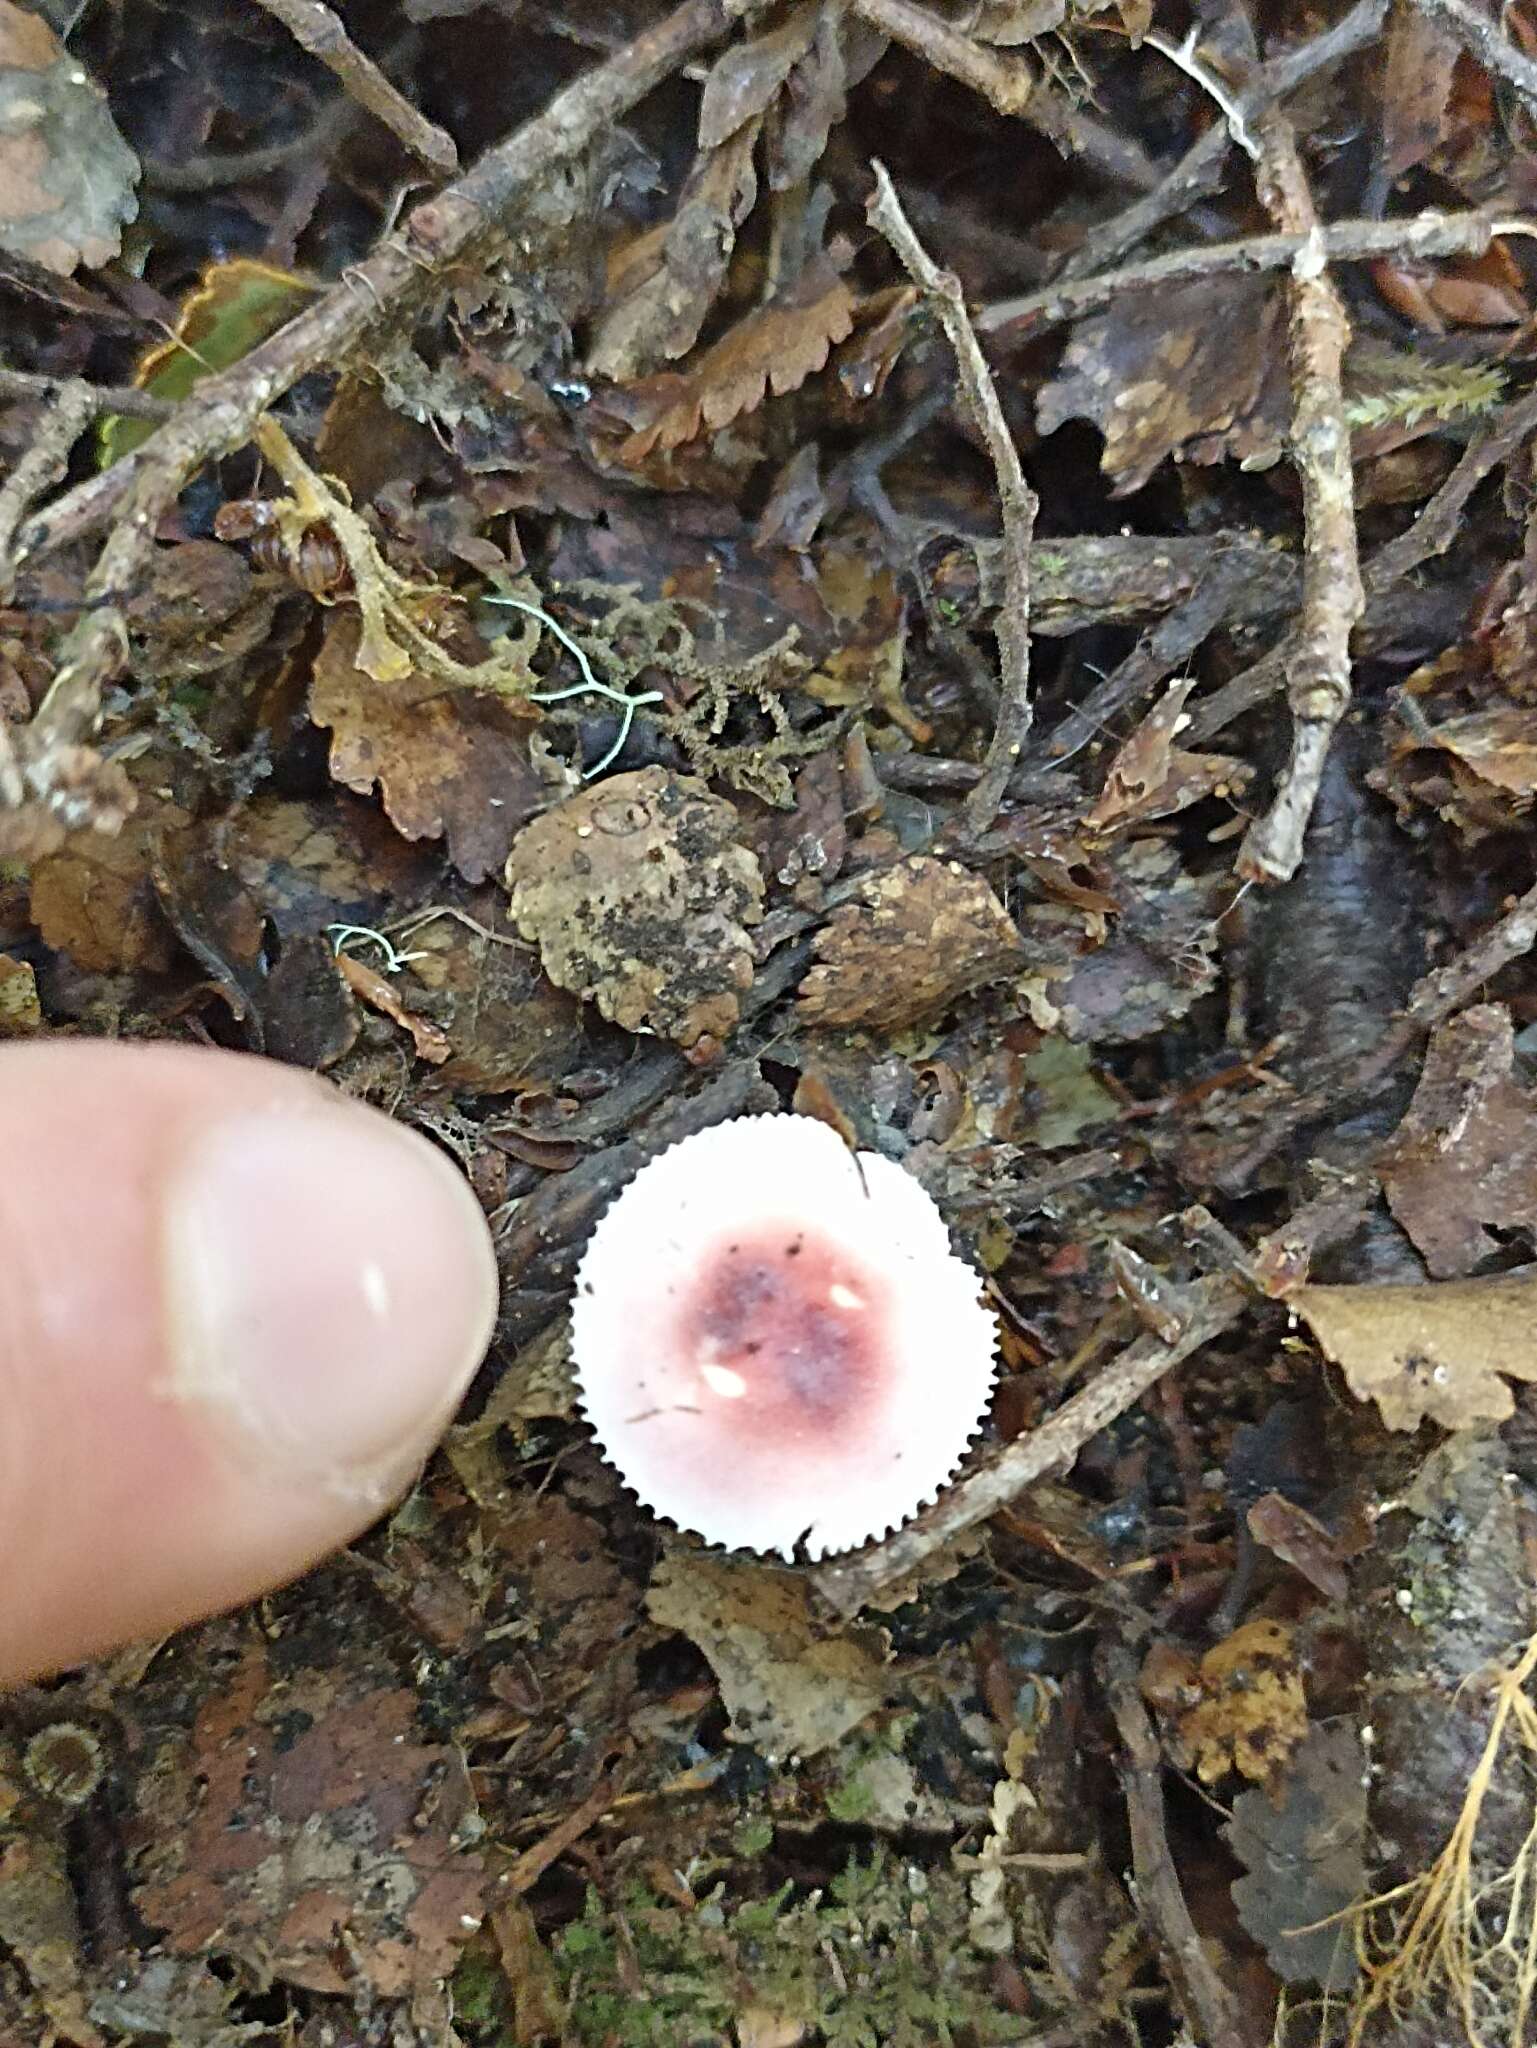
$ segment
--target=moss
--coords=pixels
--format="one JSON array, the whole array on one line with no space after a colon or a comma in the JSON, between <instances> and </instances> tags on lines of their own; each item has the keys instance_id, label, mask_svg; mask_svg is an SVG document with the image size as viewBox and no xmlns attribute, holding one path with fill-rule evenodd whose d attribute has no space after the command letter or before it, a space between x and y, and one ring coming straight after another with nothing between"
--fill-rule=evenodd
<instances>
[{"instance_id":1,"label":"moss","mask_svg":"<svg viewBox=\"0 0 1537 2048\"><path fill-rule=\"evenodd\" d=\"M797 1896L791 1883L756 1901L730 1902L719 1885L690 1913L635 1886L612 1908L590 1891L583 1915L556 1942L557 1963L570 2008L573 2039L587 2048L716 2048L728 2039L731 2021L749 2008L812 2028L823 2048L955 2048L1018 2037L1018 2017L1000 2011L988 1992L988 1964L967 1947L965 1887L948 1872L924 1873L878 1851L868 1863L853 1859L827 1891Z\"/></svg>"}]
</instances>

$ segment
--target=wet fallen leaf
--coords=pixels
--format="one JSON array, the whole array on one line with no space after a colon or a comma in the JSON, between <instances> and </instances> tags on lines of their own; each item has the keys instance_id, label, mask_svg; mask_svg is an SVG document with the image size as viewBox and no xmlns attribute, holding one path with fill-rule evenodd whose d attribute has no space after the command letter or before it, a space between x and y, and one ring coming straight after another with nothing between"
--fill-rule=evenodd
<instances>
[{"instance_id":1,"label":"wet fallen leaf","mask_svg":"<svg viewBox=\"0 0 1537 2048\"><path fill-rule=\"evenodd\" d=\"M1388 1428L1414 1431L1426 1418L1452 1430L1509 1418L1515 1406L1508 1380L1537 1381L1537 1268L1488 1278L1423 1285L1304 1286L1289 1295L1289 1303L1303 1317L1326 1355L1340 1366L1355 1397L1375 1401Z\"/></svg>"},{"instance_id":2,"label":"wet fallen leaf","mask_svg":"<svg viewBox=\"0 0 1537 2048\"><path fill-rule=\"evenodd\" d=\"M331 771L339 782L362 793L379 784L387 814L406 839L444 838L453 864L473 882L500 870L517 831L542 800L545 791L527 757L526 725L503 699L488 692L446 689L442 680L413 669L397 681L380 681L357 665L361 628L357 616L337 611L328 619L325 640L314 664L310 712L316 723L331 729Z\"/></svg>"},{"instance_id":3,"label":"wet fallen leaf","mask_svg":"<svg viewBox=\"0 0 1537 2048\"><path fill-rule=\"evenodd\" d=\"M32 872L31 904L33 920L46 943L68 954L81 967L100 972L164 972L176 957L176 939L157 900L150 869L157 848L174 840L191 823L188 814L144 788L134 814L117 835L78 834L64 848L35 862Z\"/></svg>"},{"instance_id":4,"label":"wet fallen leaf","mask_svg":"<svg viewBox=\"0 0 1537 2048\"><path fill-rule=\"evenodd\" d=\"M1511 1231L1537 1232L1537 1096L1516 1077L1513 1027L1508 1009L1487 1003L1468 1009L1441 1026L1431 1040L1415 1095L1381 1162L1383 1183L1394 1214L1420 1250L1433 1278L1463 1277L1502 1247Z\"/></svg>"},{"instance_id":5,"label":"wet fallen leaf","mask_svg":"<svg viewBox=\"0 0 1537 2048\"><path fill-rule=\"evenodd\" d=\"M119 254L123 226L135 217L139 163L114 123L105 95L39 15L7 0L0 0L0 245L67 277L80 265L100 266Z\"/></svg>"},{"instance_id":6,"label":"wet fallen leaf","mask_svg":"<svg viewBox=\"0 0 1537 2048\"><path fill-rule=\"evenodd\" d=\"M775 99L795 64L808 52L816 30L819 10L813 3L796 7L779 27L728 47L712 64L700 99L699 140L703 148L714 148L738 131L747 121L763 114Z\"/></svg>"},{"instance_id":7,"label":"wet fallen leaf","mask_svg":"<svg viewBox=\"0 0 1537 2048\"><path fill-rule=\"evenodd\" d=\"M1315 1982L1327 1991L1342 1992L1355 1980L1357 1967L1351 1921L1342 1915L1364 1895L1368 1758L1356 1725L1341 1719L1311 1726L1267 1790L1245 1791L1234 1801L1228 1843L1248 1873L1233 1883L1232 1895L1244 1928L1260 1944L1278 1975L1287 1983Z\"/></svg>"},{"instance_id":8,"label":"wet fallen leaf","mask_svg":"<svg viewBox=\"0 0 1537 2048\"><path fill-rule=\"evenodd\" d=\"M1071 417L1090 418L1106 438L1101 464L1119 497L1142 487L1166 457L1204 464L1228 458L1255 463L1276 459L1288 414L1279 299L1269 279L1223 277L1125 294L1107 311L1078 323L1064 352L1060 373L1042 388L1037 402L1040 431L1049 435Z\"/></svg>"},{"instance_id":9,"label":"wet fallen leaf","mask_svg":"<svg viewBox=\"0 0 1537 2048\"><path fill-rule=\"evenodd\" d=\"M763 883L757 860L736 840L737 814L698 780L650 768L611 778L549 810L519 833L506 867L513 916L524 936L537 941L546 972L555 983L596 1002L602 1013L628 1030L655 1032L689 1048L705 1037L722 1042L736 1026L740 993L752 984L753 960L746 928L760 918Z\"/></svg>"},{"instance_id":10,"label":"wet fallen leaf","mask_svg":"<svg viewBox=\"0 0 1537 2048\"><path fill-rule=\"evenodd\" d=\"M862 880L855 901L839 908L815 938L818 960L801 982L797 1005L806 1023L848 1028L869 1023L895 1030L940 1016L964 993L1019 969L1024 950L1016 927L986 881L958 864L924 856L914 856Z\"/></svg>"},{"instance_id":11,"label":"wet fallen leaf","mask_svg":"<svg viewBox=\"0 0 1537 2048\"><path fill-rule=\"evenodd\" d=\"M1215 1783L1233 1771L1259 1782L1268 1781L1308 1732L1306 1705L1291 1629L1277 1621L1262 1619L1245 1624L1204 1654L1194 1678L1203 1696L1179 1718L1177 1736L1203 1783Z\"/></svg>"},{"instance_id":12,"label":"wet fallen leaf","mask_svg":"<svg viewBox=\"0 0 1537 2048\"><path fill-rule=\"evenodd\" d=\"M214 1954L245 1960L260 1974L319 1991L353 1992L361 1980L382 1996L400 1996L446 1975L481 1916L482 1868L457 1831L474 1814L467 1779L453 1752L419 1738L414 1693L309 1670L277 1684L262 1648L250 1648L205 1700L188 1735L172 1737L140 1781L141 1803L156 1837L139 1862L135 1906L173 1954Z\"/></svg>"},{"instance_id":13,"label":"wet fallen leaf","mask_svg":"<svg viewBox=\"0 0 1537 2048\"><path fill-rule=\"evenodd\" d=\"M242 1031L248 1050L316 1070L330 1066L353 1045L358 1033L358 1014L343 982L331 944L320 933L298 934L272 943L262 902L245 888L236 874L184 834L156 846L150 873L159 905L172 929L218 991Z\"/></svg>"},{"instance_id":14,"label":"wet fallen leaf","mask_svg":"<svg viewBox=\"0 0 1537 2048\"><path fill-rule=\"evenodd\" d=\"M769 1760L809 1756L832 1745L883 1705L887 1692L876 1630L858 1630L820 1639L814 1630L806 1582L792 1572L674 1553L657 1566L646 1601L653 1619L692 1638L717 1674L736 1740L749 1741Z\"/></svg>"}]
</instances>

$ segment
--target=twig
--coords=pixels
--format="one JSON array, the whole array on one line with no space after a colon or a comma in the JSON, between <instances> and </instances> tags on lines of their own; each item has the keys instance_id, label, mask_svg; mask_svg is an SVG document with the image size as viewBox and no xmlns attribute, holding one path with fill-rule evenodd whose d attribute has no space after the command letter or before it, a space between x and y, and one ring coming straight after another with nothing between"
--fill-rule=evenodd
<instances>
[{"instance_id":1,"label":"twig","mask_svg":"<svg viewBox=\"0 0 1537 2048\"><path fill-rule=\"evenodd\" d=\"M459 170L458 148L446 131L425 117L351 40L339 16L320 0L255 0L257 4L283 24L305 51L317 59L339 80L348 94L394 134L407 150L442 176L453 177Z\"/></svg>"},{"instance_id":2,"label":"twig","mask_svg":"<svg viewBox=\"0 0 1537 2048\"><path fill-rule=\"evenodd\" d=\"M1419 11L1448 30L1490 73L1502 78L1518 92L1530 109L1537 112L1537 63L1518 50L1503 33L1495 20L1464 0L1413 0Z\"/></svg>"},{"instance_id":3,"label":"twig","mask_svg":"<svg viewBox=\"0 0 1537 2048\"><path fill-rule=\"evenodd\" d=\"M1363 577L1368 605L1378 604L1424 562L1446 551L1457 537L1468 500L1482 482L1537 434L1537 394L1536 390L1509 404L1466 450L1453 469L1404 532L1378 549L1366 564ZM1191 737L1204 741L1283 686L1298 641L1290 633L1256 663L1192 707Z\"/></svg>"},{"instance_id":4,"label":"twig","mask_svg":"<svg viewBox=\"0 0 1537 2048\"><path fill-rule=\"evenodd\" d=\"M1079 316L1127 294L1228 272L1254 273L1293 267L1313 239L1311 231L1275 233L1180 249L1094 275L1072 277L981 309L976 316L977 331L988 334L1017 321L1032 319L1043 325ZM1363 219L1334 223L1318 231L1327 260L1370 260L1390 255L1411 262L1439 256L1483 254L1497 234L1527 225L1479 212L1451 213L1426 211L1410 219L1382 221Z\"/></svg>"},{"instance_id":5,"label":"twig","mask_svg":"<svg viewBox=\"0 0 1537 2048\"><path fill-rule=\"evenodd\" d=\"M1101 1649L1100 1672L1124 1750L1118 1767L1126 1800L1137 1906L1160 1950L1169 1984L1181 2007L1191 2037L1211 2048L1255 2048L1259 2035L1244 2026L1237 2003L1210 1960L1183 1893L1167 1834L1160 1747L1140 1693L1136 1660L1127 1644L1116 1642Z\"/></svg>"},{"instance_id":6,"label":"twig","mask_svg":"<svg viewBox=\"0 0 1537 2048\"><path fill-rule=\"evenodd\" d=\"M1351 633L1366 604L1358 557L1350 431L1346 420L1341 371L1350 328L1342 301L1328 274L1326 245L1291 124L1273 108L1258 121L1256 182L1263 203L1282 231L1307 236L1292 263L1290 347L1293 406L1289 449L1302 486L1304 525L1303 587L1297 649L1288 680L1293 723L1291 753L1267 812L1250 827L1240 850L1237 871L1246 878L1274 882L1290 879L1298 865L1330 741L1349 704L1351 689Z\"/></svg>"},{"instance_id":7,"label":"twig","mask_svg":"<svg viewBox=\"0 0 1537 2048\"><path fill-rule=\"evenodd\" d=\"M1005 116L1023 115L1037 88L1037 72L1023 57L979 43L913 0L855 0L855 12L871 27L902 45L930 66L958 80Z\"/></svg>"},{"instance_id":8,"label":"twig","mask_svg":"<svg viewBox=\"0 0 1537 2048\"><path fill-rule=\"evenodd\" d=\"M662 80L721 35L729 22L724 0L685 0L683 5L631 42L618 56L579 77L450 186L415 209L406 224L299 315L229 370L205 378L174 415L131 455L58 501L21 533L23 559L92 529L115 514L117 521L87 582L86 599L110 599L137 586L153 558L158 527L186 482L205 462L242 446L273 401L316 367L335 368L384 323L407 320L431 298L444 271L494 242L530 187L593 142ZM78 752L96 728L103 688L121 659L124 629L114 604L92 607L67 639L53 687L36 717L16 738L29 796L46 811L64 795L63 762L79 769Z\"/></svg>"},{"instance_id":9,"label":"twig","mask_svg":"<svg viewBox=\"0 0 1537 2048\"><path fill-rule=\"evenodd\" d=\"M1211 126L1152 190L1094 230L1061 269L1063 279L1091 275L1139 244L1164 223L1219 187L1231 139L1225 123ZM1388 0L1358 0L1358 4L1320 35L1272 59L1264 68L1261 85L1248 95L1252 105L1280 99L1325 68L1377 40Z\"/></svg>"},{"instance_id":10,"label":"twig","mask_svg":"<svg viewBox=\"0 0 1537 2048\"><path fill-rule=\"evenodd\" d=\"M8 603L14 590L17 565L14 545L17 530L36 498L64 475L75 440L100 410L97 393L91 385L73 380L58 386L33 440L0 488L0 602Z\"/></svg>"},{"instance_id":11,"label":"twig","mask_svg":"<svg viewBox=\"0 0 1537 2048\"><path fill-rule=\"evenodd\" d=\"M1065 154L1076 154L1106 175L1148 193L1162 182L1158 169L1131 139L1094 120L1053 90L1021 55L981 44L913 0L854 0L854 11L871 27L907 48L924 63L957 79L1002 114L1025 119Z\"/></svg>"},{"instance_id":12,"label":"twig","mask_svg":"<svg viewBox=\"0 0 1537 2048\"><path fill-rule=\"evenodd\" d=\"M1227 1276L1207 1276L1188 1287L1189 1319L1183 1332L1173 1341L1142 1335L1036 1429L989 1454L981 1466L944 1492L937 1504L882 1543L850 1560L821 1565L811 1575L816 1592L841 1616L851 1616L947 1542L996 1513L1036 1481L1069 1470L1084 1445L1143 1396L1167 1372L1237 1321L1249 1299L1241 1285Z\"/></svg>"},{"instance_id":13,"label":"twig","mask_svg":"<svg viewBox=\"0 0 1537 2048\"><path fill-rule=\"evenodd\" d=\"M1377 1085L1417 1043L1511 963L1537 946L1537 888L1535 884L1498 920L1449 961L1422 977L1415 985L1402 1011L1390 1021L1377 1043L1317 1087L1289 1101L1268 1118L1262 1130L1245 1138L1239 1147L1207 1164L1208 1178L1226 1193L1242 1192L1256 1170L1300 1128L1329 1119L1335 1122L1375 1092Z\"/></svg>"},{"instance_id":14,"label":"twig","mask_svg":"<svg viewBox=\"0 0 1537 2048\"><path fill-rule=\"evenodd\" d=\"M176 409L175 402L132 387L94 385L79 379L24 372L0 366L0 398L25 400L36 398L55 403L62 401L66 393L78 391L89 392L94 400L92 417L107 413L117 413L159 423L171 417Z\"/></svg>"},{"instance_id":15,"label":"twig","mask_svg":"<svg viewBox=\"0 0 1537 2048\"><path fill-rule=\"evenodd\" d=\"M883 233L916 284L931 298L955 356L961 392L995 470L1000 500L1004 596L993 626L1000 653L1002 701L980 779L965 801L965 821L973 837L986 832L995 820L1013 770L1018 766L1033 717L1029 685L1030 549L1038 502L1026 480L993 380L968 316L958 279L933 263L907 219L883 164L872 164L877 187L867 210L871 225Z\"/></svg>"},{"instance_id":16,"label":"twig","mask_svg":"<svg viewBox=\"0 0 1537 2048\"><path fill-rule=\"evenodd\" d=\"M1099 735L1118 714L1185 664L1205 640L1240 607L1250 572L1248 556L1217 551L1210 570L1191 593L1144 634L1133 649L1080 703L1067 712L1042 742L1042 755L1053 764L1061 764Z\"/></svg>"}]
</instances>

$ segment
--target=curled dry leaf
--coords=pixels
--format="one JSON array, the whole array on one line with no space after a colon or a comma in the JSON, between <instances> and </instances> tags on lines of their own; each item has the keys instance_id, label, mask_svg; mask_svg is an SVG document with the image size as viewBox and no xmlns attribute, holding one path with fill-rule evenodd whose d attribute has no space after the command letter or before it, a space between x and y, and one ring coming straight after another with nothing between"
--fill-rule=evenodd
<instances>
[{"instance_id":1,"label":"curled dry leaf","mask_svg":"<svg viewBox=\"0 0 1537 2048\"><path fill-rule=\"evenodd\" d=\"M853 328L853 295L825 257L819 256L806 268L792 290L741 319L682 373L666 373L652 380L650 394L657 406L651 420L628 438L619 452L626 463L638 464L654 451L669 451L707 431L714 432L762 404L768 391L783 397L825 366L832 345L845 339Z\"/></svg>"},{"instance_id":2,"label":"curled dry leaf","mask_svg":"<svg viewBox=\"0 0 1537 2048\"><path fill-rule=\"evenodd\" d=\"M1427 1285L1304 1286L1290 1295L1290 1303L1304 1319L1326 1355L1338 1364L1357 1399L1375 1401L1388 1428L1413 1431L1427 1418L1451 1430L1509 1418L1515 1405L1507 1380L1537 1381L1537 1267L1489 1278Z\"/></svg>"},{"instance_id":3,"label":"curled dry leaf","mask_svg":"<svg viewBox=\"0 0 1537 2048\"><path fill-rule=\"evenodd\" d=\"M1232 757L1192 753L1175 745L1177 735L1190 722L1182 707L1194 687L1194 677L1171 684L1112 759L1101 794L1084 818L1085 825L1098 832L1176 813L1207 797L1241 791L1252 778L1253 769Z\"/></svg>"},{"instance_id":4,"label":"curled dry leaf","mask_svg":"<svg viewBox=\"0 0 1537 2048\"><path fill-rule=\"evenodd\" d=\"M408 839L445 838L451 859L469 881L482 881L502 866L516 831L542 798L543 787L528 759L523 724L505 699L482 691L454 689L410 665L403 677L385 680L367 674L358 662L361 625L356 613L333 612L313 672L310 709L315 723L331 728L330 767L336 781L365 794L378 782L387 813L399 832Z\"/></svg>"},{"instance_id":5,"label":"curled dry leaf","mask_svg":"<svg viewBox=\"0 0 1537 2048\"><path fill-rule=\"evenodd\" d=\"M1277 1621L1262 1619L1245 1624L1205 1654L1195 1678L1202 1697L1178 1720L1178 1736L1202 1782L1215 1783L1233 1771L1258 1782L1267 1781L1305 1736L1308 1726L1305 1699L1290 1629Z\"/></svg>"},{"instance_id":6,"label":"curled dry leaf","mask_svg":"<svg viewBox=\"0 0 1537 2048\"><path fill-rule=\"evenodd\" d=\"M39 15L7 0L0 0L0 245L66 277L82 263L97 267L119 254L123 225L135 217L139 163L114 123L104 94Z\"/></svg>"},{"instance_id":7,"label":"curled dry leaf","mask_svg":"<svg viewBox=\"0 0 1537 2048\"><path fill-rule=\"evenodd\" d=\"M602 1014L631 1031L655 1032L685 1047L728 1037L737 1022L740 993L752 984L753 956L746 928L760 919L764 881L756 858L737 842L737 813L698 780L653 767L614 777L565 801L524 828L513 845L506 871L512 914L524 936L538 943L546 972L557 985L596 1001Z\"/></svg>"},{"instance_id":8,"label":"curled dry leaf","mask_svg":"<svg viewBox=\"0 0 1537 2048\"><path fill-rule=\"evenodd\" d=\"M1024 949L1015 926L990 886L958 863L914 855L894 867L871 875L862 882L855 902L840 907L816 938L817 961L800 985L799 1008L807 1023L848 1028L870 1023L897 1030L938 1016L962 994L1019 969Z\"/></svg>"},{"instance_id":9,"label":"curled dry leaf","mask_svg":"<svg viewBox=\"0 0 1537 2048\"><path fill-rule=\"evenodd\" d=\"M1381 1165L1383 1182L1395 1216L1424 1256L1428 1270L1437 1279L1463 1277L1500 1248L1505 1231L1537 1231L1537 1098L1516 1078L1513 1028L1509 1012L1500 1005L1478 1005L1449 1020L1432 1038L1415 1096Z\"/></svg>"},{"instance_id":10,"label":"curled dry leaf","mask_svg":"<svg viewBox=\"0 0 1537 2048\"><path fill-rule=\"evenodd\" d=\"M759 124L755 120L697 157L682 190L672 221L622 252L610 278L611 303L598 318L586 363L589 371L625 384L686 353L694 344L726 276L739 227L753 207L758 192L754 156Z\"/></svg>"},{"instance_id":11,"label":"curled dry leaf","mask_svg":"<svg viewBox=\"0 0 1537 2048\"><path fill-rule=\"evenodd\" d=\"M820 1639L813 1626L806 1582L791 1571L674 1554L658 1565L646 1599L651 1618L692 1638L716 1672L736 1740L752 1742L766 1757L809 1756L830 1747L885 1703L886 1690L878 1630L864 1628Z\"/></svg>"}]
</instances>

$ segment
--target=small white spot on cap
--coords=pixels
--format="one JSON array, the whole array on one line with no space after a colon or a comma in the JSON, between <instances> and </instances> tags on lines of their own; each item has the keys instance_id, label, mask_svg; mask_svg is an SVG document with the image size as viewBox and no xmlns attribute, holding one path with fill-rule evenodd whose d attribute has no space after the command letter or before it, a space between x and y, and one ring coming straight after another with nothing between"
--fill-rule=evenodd
<instances>
[{"instance_id":1,"label":"small white spot on cap","mask_svg":"<svg viewBox=\"0 0 1537 2048\"><path fill-rule=\"evenodd\" d=\"M832 1285L829 1291L829 1298L834 1306L847 1310L859 1309L865 1305L863 1297L846 1285L840 1282Z\"/></svg>"},{"instance_id":2,"label":"small white spot on cap","mask_svg":"<svg viewBox=\"0 0 1537 2048\"><path fill-rule=\"evenodd\" d=\"M387 1318L390 1310L390 1294L387 1278L381 1265L371 1262L363 1267L360 1277L362 1293L369 1308L378 1320L383 1321Z\"/></svg>"},{"instance_id":3,"label":"small white spot on cap","mask_svg":"<svg viewBox=\"0 0 1537 2048\"><path fill-rule=\"evenodd\" d=\"M722 1398L733 1400L742 1398L747 1393L747 1382L740 1374L730 1368L712 1363L706 1363L700 1366L700 1377L711 1391Z\"/></svg>"}]
</instances>

